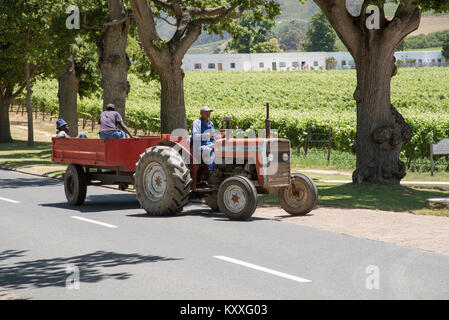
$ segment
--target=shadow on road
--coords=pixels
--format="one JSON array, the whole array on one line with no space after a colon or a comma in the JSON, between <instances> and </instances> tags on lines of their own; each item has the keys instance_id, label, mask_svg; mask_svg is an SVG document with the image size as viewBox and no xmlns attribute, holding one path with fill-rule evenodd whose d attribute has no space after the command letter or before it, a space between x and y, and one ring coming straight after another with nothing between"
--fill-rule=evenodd
<instances>
[{"instance_id":1,"label":"shadow on road","mask_svg":"<svg viewBox=\"0 0 449 320\"><path fill-rule=\"evenodd\" d=\"M262 220L267 220L269 219L258 217L253 217L246 221L237 221L228 219L225 215L219 212L214 212L207 206L199 202L194 201L190 203L184 207L184 210L176 215L172 216L151 216L146 213L132 214L127 215L128 217L139 218L161 219L176 218L187 216L199 216L205 218L211 218L217 221L234 222L238 222L245 223L253 221Z\"/></svg>"},{"instance_id":2,"label":"shadow on road","mask_svg":"<svg viewBox=\"0 0 449 320\"><path fill-rule=\"evenodd\" d=\"M40 206L47 207L57 208L79 212L83 213L113 211L135 209L140 209L140 205L136 199L135 194L127 194L116 194L94 195L88 195L86 201L83 205L79 206L70 206L67 202L57 203L52 203L40 204Z\"/></svg>"},{"instance_id":3,"label":"shadow on road","mask_svg":"<svg viewBox=\"0 0 449 320\"><path fill-rule=\"evenodd\" d=\"M51 186L58 185L62 184L62 182L58 180L53 179L31 178L25 178L4 179L0 179L0 188L23 188L34 187Z\"/></svg>"},{"instance_id":4,"label":"shadow on road","mask_svg":"<svg viewBox=\"0 0 449 320\"><path fill-rule=\"evenodd\" d=\"M231 221L220 213L214 212L208 207L201 202L197 201L193 201L186 205L181 213L173 216L150 216L142 209L134 194L122 193L123 194L113 193L115 194L93 195L88 195L86 202L80 206L70 206L67 202L57 203L50 203L40 204L40 206L50 208L56 208L84 213L94 213L111 211L130 210L139 210L138 213L128 214L127 217L140 218L174 218L182 216L199 216L207 218L213 218L218 221ZM263 220L267 220L266 218L254 217L248 221Z\"/></svg>"},{"instance_id":5,"label":"shadow on road","mask_svg":"<svg viewBox=\"0 0 449 320\"><path fill-rule=\"evenodd\" d=\"M25 256L25 255L27 252L27 250L6 250L2 252L0 252L0 262L4 260Z\"/></svg>"},{"instance_id":6,"label":"shadow on road","mask_svg":"<svg viewBox=\"0 0 449 320\"><path fill-rule=\"evenodd\" d=\"M121 280L127 280L133 275L127 272L116 272L108 273L103 269L126 265L132 265L165 261L182 260L175 258L168 258L159 256L134 254L124 254L112 252L100 251L87 254L71 257L62 257L50 259L43 259L17 262L11 265L0 264L0 285L5 288L12 289L20 289L32 286L37 288L52 287L65 287L67 278L73 273L70 271L66 272L66 268L75 266L79 268L80 283L93 283L108 279ZM0 253L0 257L11 257L12 252L7 252L12 250L8 250ZM16 251L21 255L22 251Z\"/></svg>"}]
</instances>

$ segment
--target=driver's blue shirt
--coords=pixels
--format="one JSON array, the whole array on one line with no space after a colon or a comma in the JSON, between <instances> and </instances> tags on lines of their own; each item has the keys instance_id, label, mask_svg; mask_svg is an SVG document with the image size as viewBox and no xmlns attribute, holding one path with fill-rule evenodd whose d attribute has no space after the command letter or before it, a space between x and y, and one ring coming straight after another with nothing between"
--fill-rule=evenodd
<instances>
[{"instance_id":1,"label":"driver's blue shirt","mask_svg":"<svg viewBox=\"0 0 449 320\"><path fill-rule=\"evenodd\" d=\"M214 124L209 120L207 124L201 117L193 122L192 132L193 144L194 147L199 145L202 152L204 161L209 165L210 170L213 170L216 166L214 161L215 157L214 149L215 133ZM203 137L204 133L210 133L210 138ZM200 144L197 143L200 142Z\"/></svg>"},{"instance_id":2,"label":"driver's blue shirt","mask_svg":"<svg viewBox=\"0 0 449 320\"><path fill-rule=\"evenodd\" d=\"M194 139L200 139L201 143L201 146L206 146L212 144L213 144L214 141L215 131L213 123L209 120L207 124L201 117L200 119L198 119L193 122L192 135ZM207 132L207 133L210 133L210 138L206 138L202 135Z\"/></svg>"}]
</instances>

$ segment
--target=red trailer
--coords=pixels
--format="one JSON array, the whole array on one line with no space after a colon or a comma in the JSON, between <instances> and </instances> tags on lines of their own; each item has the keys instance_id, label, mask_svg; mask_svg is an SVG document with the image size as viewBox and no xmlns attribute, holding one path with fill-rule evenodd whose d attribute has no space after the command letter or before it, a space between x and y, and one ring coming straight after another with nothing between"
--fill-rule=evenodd
<instances>
[{"instance_id":1,"label":"red trailer","mask_svg":"<svg viewBox=\"0 0 449 320\"><path fill-rule=\"evenodd\" d=\"M104 169L107 167L123 173L134 173L136 169L136 163L141 153L145 150L155 145L161 141L161 136L155 136L151 137L146 137L130 139L75 139L77 138L64 139L52 138L53 147L52 156L52 161L61 163L74 164L95 168L96 167Z\"/></svg>"},{"instance_id":2,"label":"red trailer","mask_svg":"<svg viewBox=\"0 0 449 320\"><path fill-rule=\"evenodd\" d=\"M79 139L75 138L65 139L52 138L52 162L65 163L69 164L64 179L66 196L70 205L81 205L85 199L88 185L118 185L121 190L125 189L130 185L134 184L134 180L133 176L136 170L136 164L140 155L147 149L161 142L161 136L156 136L152 137L148 137L129 139Z\"/></svg>"}]
</instances>

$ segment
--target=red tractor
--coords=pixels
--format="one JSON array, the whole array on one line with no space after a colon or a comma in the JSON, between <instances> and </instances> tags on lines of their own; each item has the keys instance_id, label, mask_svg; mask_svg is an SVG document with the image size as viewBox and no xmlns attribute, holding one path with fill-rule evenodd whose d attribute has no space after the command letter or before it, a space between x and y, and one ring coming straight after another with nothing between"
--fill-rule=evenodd
<instances>
[{"instance_id":1,"label":"red tractor","mask_svg":"<svg viewBox=\"0 0 449 320\"><path fill-rule=\"evenodd\" d=\"M270 138L270 124L267 116L266 138L228 138L224 131L222 139L217 139L214 146L217 169L211 174L208 166L200 161L195 161L188 137L175 137L167 135L134 139L53 139L52 161L69 164L64 179L65 194L70 205L82 205L85 199L88 185L118 185L122 189L134 184L138 201L148 214L155 216L174 215L180 212L190 199L203 199L212 210L224 213L231 220L247 220L252 216L257 206L258 194L278 193L281 208L293 215L305 215L315 207L317 200L317 188L310 178L302 174L291 174L290 165L290 143L288 139Z\"/></svg>"}]
</instances>

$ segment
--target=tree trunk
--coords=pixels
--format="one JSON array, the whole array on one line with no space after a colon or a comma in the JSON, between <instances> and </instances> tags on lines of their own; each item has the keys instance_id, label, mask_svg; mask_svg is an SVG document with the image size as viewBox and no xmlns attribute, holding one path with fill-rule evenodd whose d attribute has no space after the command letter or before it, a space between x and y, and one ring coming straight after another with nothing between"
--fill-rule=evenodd
<instances>
[{"instance_id":1,"label":"tree trunk","mask_svg":"<svg viewBox=\"0 0 449 320\"><path fill-rule=\"evenodd\" d=\"M8 143L13 141L10 130L9 109L11 104L13 100L13 97L7 94L4 96L0 95L0 143Z\"/></svg>"},{"instance_id":2,"label":"tree trunk","mask_svg":"<svg viewBox=\"0 0 449 320\"><path fill-rule=\"evenodd\" d=\"M27 143L29 147L34 146L34 138L33 117L33 112L31 104L32 89L31 86L30 65L28 61L27 61L25 65L26 83L26 96L25 103L27 112L28 132L28 141Z\"/></svg>"},{"instance_id":3,"label":"tree trunk","mask_svg":"<svg viewBox=\"0 0 449 320\"><path fill-rule=\"evenodd\" d=\"M163 72L159 72L161 83L161 133L170 133L176 129L187 129L186 116L184 97L184 86L183 88L184 73L180 66L174 66L166 68Z\"/></svg>"},{"instance_id":4,"label":"tree trunk","mask_svg":"<svg viewBox=\"0 0 449 320\"><path fill-rule=\"evenodd\" d=\"M58 79L58 88L59 110L59 117L65 120L69 124L70 130L70 136L75 137L78 135L78 122L77 103L79 84L79 79L76 74L75 66L73 62L73 56L68 60L71 62L66 72L60 75Z\"/></svg>"},{"instance_id":5,"label":"tree trunk","mask_svg":"<svg viewBox=\"0 0 449 320\"><path fill-rule=\"evenodd\" d=\"M353 149L357 156L356 169L353 174L353 182L358 184L364 182L383 184L399 184L401 179L405 177L405 164L398 158L403 144L411 139L412 133L410 128L399 113L391 104L390 90L391 78L396 72L393 46L388 47L371 41L368 49L363 45L355 59L357 64L357 88L354 94L354 98L357 103L357 132L356 139Z\"/></svg>"},{"instance_id":6,"label":"tree trunk","mask_svg":"<svg viewBox=\"0 0 449 320\"><path fill-rule=\"evenodd\" d=\"M114 24L107 26L103 38L103 46L100 50L100 57L99 64L102 76L101 86L103 89L103 110L110 103L115 104L119 113L125 119L126 98L130 90L130 86L127 77L130 66L130 62L126 52L129 24L129 20L124 21L126 22ZM123 0L108 0L110 21L119 20L126 16Z\"/></svg>"}]
</instances>

